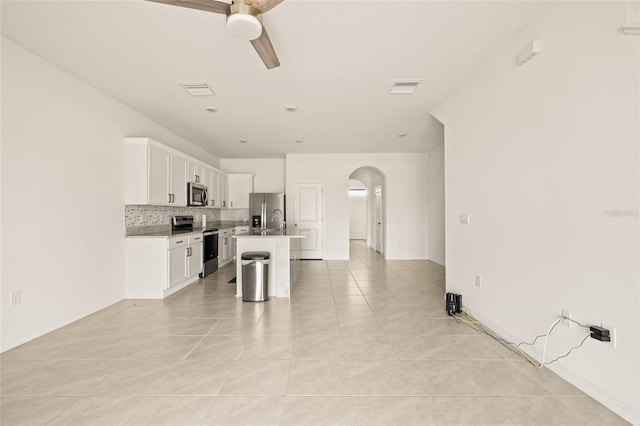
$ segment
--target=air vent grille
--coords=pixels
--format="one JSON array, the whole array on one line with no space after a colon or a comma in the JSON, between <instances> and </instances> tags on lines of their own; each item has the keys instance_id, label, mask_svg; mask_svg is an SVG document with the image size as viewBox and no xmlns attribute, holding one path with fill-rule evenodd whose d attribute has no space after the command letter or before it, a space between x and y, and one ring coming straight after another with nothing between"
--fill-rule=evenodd
<instances>
[{"instance_id":1,"label":"air vent grille","mask_svg":"<svg viewBox=\"0 0 640 426\"><path fill-rule=\"evenodd\" d=\"M420 79L412 79L408 80L395 80L393 85L390 91L391 94L410 94L414 93L418 85L424 80Z\"/></svg>"},{"instance_id":2,"label":"air vent grille","mask_svg":"<svg viewBox=\"0 0 640 426\"><path fill-rule=\"evenodd\" d=\"M206 82L178 82L178 84L184 88L191 96L211 96L216 95L211 89Z\"/></svg>"}]
</instances>

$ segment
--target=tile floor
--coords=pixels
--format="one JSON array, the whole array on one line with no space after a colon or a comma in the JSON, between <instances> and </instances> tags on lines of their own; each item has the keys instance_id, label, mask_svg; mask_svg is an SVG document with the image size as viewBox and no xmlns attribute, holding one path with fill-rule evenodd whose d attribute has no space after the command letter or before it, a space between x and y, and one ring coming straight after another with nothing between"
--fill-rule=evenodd
<instances>
[{"instance_id":1,"label":"tile floor","mask_svg":"<svg viewBox=\"0 0 640 426\"><path fill-rule=\"evenodd\" d=\"M444 268L428 261L386 261L359 241L351 245L351 261L304 261L292 299L272 299L264 303L244 303L234 298L235 284L227 284L235 273L231 264L164 301L126 300L1 355L1 425L475 425L626 425L623 420L546 369L538 370L494 341L449 318L443 310Z\"/></svg>"}]
</instances>

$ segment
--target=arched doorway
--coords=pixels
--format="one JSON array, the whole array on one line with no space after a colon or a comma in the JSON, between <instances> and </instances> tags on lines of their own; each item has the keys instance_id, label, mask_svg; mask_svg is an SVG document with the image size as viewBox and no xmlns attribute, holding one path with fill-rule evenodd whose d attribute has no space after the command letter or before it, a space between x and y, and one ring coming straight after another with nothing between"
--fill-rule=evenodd
<instances>
[{"instance_id":1,"label":"arched doorway","mask_svg":"<svg viewBox=\"0 0 640 426\"><path fill-rule=\"evenodd\" d=\"M355 170L349 175L350 183L350 200L356 197L362 197L362 187L364 187L365 205L366 212L365 217L366 223L365 228L365 232L367 247L374 249L384 256L386 251L386 226L385 222L386 214L386 176L378 169L371 166L364 166ZM357 206L359 203L350 201L350 206ZM354 192L351 191L351 182L354 182ZM350 211L350 215L358 213ZM360 188L357 187L357 183L360 183Z\"/></svg>"}]
</instances>

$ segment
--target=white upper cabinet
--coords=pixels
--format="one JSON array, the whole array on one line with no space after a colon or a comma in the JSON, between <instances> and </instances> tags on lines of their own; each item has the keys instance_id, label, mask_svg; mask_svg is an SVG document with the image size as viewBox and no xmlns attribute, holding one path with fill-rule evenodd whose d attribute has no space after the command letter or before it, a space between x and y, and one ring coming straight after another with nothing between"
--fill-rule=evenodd
<instances>
[{"instance_id":1,"label":"white upper cabinet","mask_svg":"<svg viewBox=\"0 0 640 426\"><path fill-rule=\"evenodd\" d=\"M208 187L209 207L224 208L229 207L227 174L214 167L201 162L178 151L149 138L125 138L126 166L126 187L125 204L140 205L187 206L187 182L194 182ZM234 199L234 207L239 203Z\"/></svg>"},{"instance_id":2,"label":"white upper cabinet","mask_svg":"<svg viewBox=\"0 0 640 426\"><path fill-rule=\"evenodd\" d=\"M172 195L172 200L171 205L180 206L187 206L187 165L188 163L186 159L175 154L171 154L171 184L170 191Z\"/></svg>"},{"instance_id":3,"label":"white upper cabinet","mask_svg":"<svg viewBox=\"0 0 640 426\"><path fill-rule=\"evenodd\" d=\"M220 201L219 207L225 208L229 208L228 199L228 179L227 175L223 173L218 173L218 194Z\"/></svg>"},{"instance_id":4,"label":"white upper cabinet","mask_svg":"<svg viewBox=\"0 0 640 426\"><path fill-rule=\"evenodd\" d=\"M189 182L193 182L208 186L205 176L205 171L206 167L202 164L194 161L189 161L188 180Z\"/></svg>"},{"instance_id":5,"label":"white upper cabinet","mask_svg":"<svg viewBox=\"0 0 640 426\"><path fill-rule=\"evenodd\" d=\"M172 200L170 186L170 154L167 152L152 146L148 146L148 200L142 204L150 204L161 205L170 204ZM129 184L130 179L127 179L127 183Z\"/></svg>"},{"instance_id":6,"label":"white upper cabinet","mask_svg":"<svg viewBox=\"0 0 640 426\"><path fill-rule=\"evenodd\" d=\"M209 187L209 207L221 207L220 202L218 183L219 174L211 168L208 179Z\"/></svg>"},{"instance_id":7,"label":"white upper cabinet","mask_svg":"<svg viewBox=\"0 0 640 426\"><path fill-rule=\"evenodd\" d=\"M228 174L228 208L249 208L249 194L254 191L254 174L246 174Z\"/></svg>"},{"instance_id":8,"label":"white upper cabinet","mask_svg":"<svg viewBox=\"0 0 640 426\"><path fill-rule=\"evenodd\" d=\"M126 143L126 193L125 200L126 204L180 206L187 206L187 159L177 153L150 139L144 138L127 138Z\"/></svg>"}]
</instances>

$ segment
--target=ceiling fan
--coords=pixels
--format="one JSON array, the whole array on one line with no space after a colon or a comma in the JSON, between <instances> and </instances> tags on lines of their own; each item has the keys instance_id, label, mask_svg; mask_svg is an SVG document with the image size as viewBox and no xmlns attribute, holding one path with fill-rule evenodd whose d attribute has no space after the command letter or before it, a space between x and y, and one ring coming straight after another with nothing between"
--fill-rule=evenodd
<instances>
[{"instance_id":1,"label":"ceiling fan","mask_svg":"<svg viewBox=\"0 0 640 426\"><path fill-rule=\"evenodd\" d=\"M214 0L147 0L154 2L223 14L227 15L227 27L232 34L242 39L250 41L267 68L270 69L281 66L266 30L262 24L262 14L270 10L284 0L233 0L232 4Z\"/></svg>"}]
</instances>

